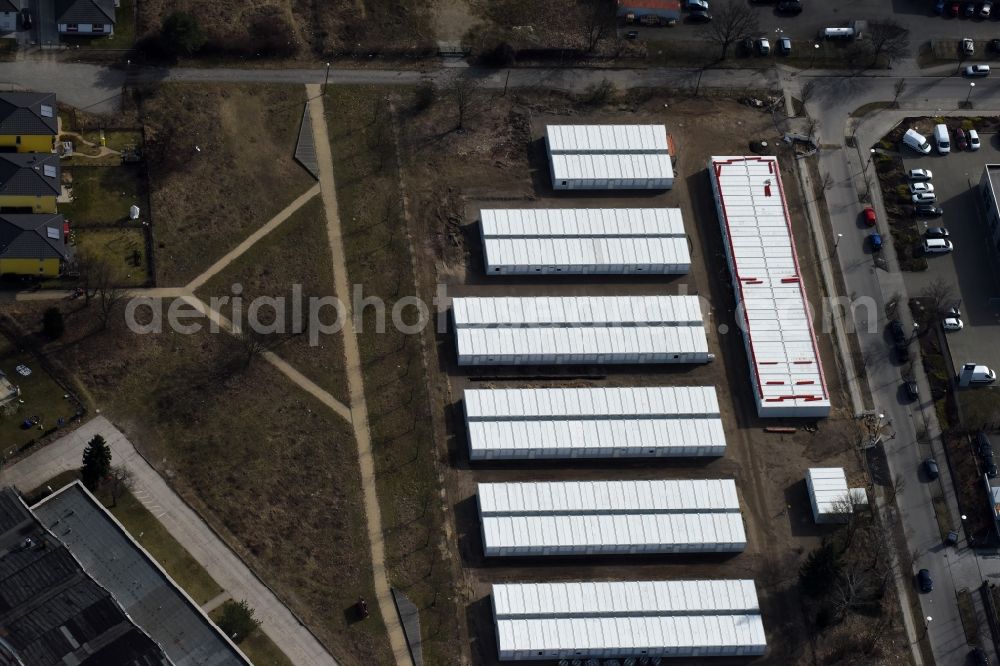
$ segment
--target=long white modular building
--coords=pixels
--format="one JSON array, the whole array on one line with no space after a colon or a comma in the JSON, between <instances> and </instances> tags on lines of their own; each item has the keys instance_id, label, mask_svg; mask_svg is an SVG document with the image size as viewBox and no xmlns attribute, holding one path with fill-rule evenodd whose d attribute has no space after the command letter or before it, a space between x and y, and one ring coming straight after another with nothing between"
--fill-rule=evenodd
<instances>
[{"instance_id":1,"label":"long white modular building","mask_svg":"<svg viewBox=\"0 0 1000 666\"><path fill-rule=\"evenodd\" d=\"M777 160L769 156L711 157L709 164L710 177L738 307L737 312L749 361L758 414L762 417L827 417L831 406L818 347L808 309L808 299L799 266Z\"/></svg>"},{"instance_id":2,"label":"long white modular building","mask_svg":"<svg viewBox=\"0 0 1000 666\"><path fill-rule=\"evenodd\" d=\"M688 241L679 209L658 208L638 209L605 208L601 209L484 209L479 213L487 275L532 274L631 274L635 273L680 274L689 272L691 260Z\"/></svg>"},{"instance_id":3,"label":"long white modular building","mask_svg":"<svg viewBox=\"0 0 1000 666\"><path fill-rule=\"evenodd\" d=\"M459 365L685 363L705 363L711 360L698 296L632 296L628 297L469 297L453 299L452 309Z\"/></svg>"},{"instance_id":4,"label":"long white modular building","mask_svg":"<svg viewBox=\"0 0 1000 666\"><path fill-rule=\"evenodd\" d=\"M746 536L735 485L732 480L692 480L678 481L637 481L480 483L477 489L485 556L523 556L664 553L741 552L746 548Z\"/></svg>"},{"instance_id":5,"label":"long white modular building","mask_svg":"<svg viewBox=\"0 0 1000 666\"><path fill-rule=\"evenodd\" d=\"M668 135L664 125L547 125L545 135L553 187L558 190L577 189L668 189L672 187L674 175Z\"/></svg>"},{"instance_id":6,"label":"long white modular building","mask_svg":"<svg viewBox=\"0 0 1000 666\"><path fill-rule=\"evenodd\" d=\"M715 387L702 387L552 388L524 389L469 389L464 392L464 407L471 460L505 459L723 456L726 441Z\"/></svg>"},{"instance_id":7,"label":"long white modular building","mask_svg":"<svg viewBox=\"0 0 1000 666\"><path fill-rule=\"evenodd\" d=\"M634 125L623 125L603 124L601 125L547 125L545 131L546 146L550 155L563 154L622 154L626 153L639 154L669 154L669 140L665 125L660 124Z\"/></svg>"},{"instance_id":8,"label":"long white modular building","mask_svg":"<svg viewBox=\"0 0 1000 666\"><path fill-rule=\"evenodd\" d=\"M578 659L589 658L758 656L766 652L766 639L754 580L695 580L683 581L574 582L494 584L491 596L500 660Z\"/></svg>"}]
</instances>

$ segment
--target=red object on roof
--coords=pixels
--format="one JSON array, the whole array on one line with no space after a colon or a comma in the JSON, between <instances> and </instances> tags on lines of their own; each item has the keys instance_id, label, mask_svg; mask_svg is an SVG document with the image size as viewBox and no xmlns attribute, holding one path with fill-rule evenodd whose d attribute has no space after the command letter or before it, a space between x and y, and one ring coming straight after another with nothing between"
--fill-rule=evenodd
<instances>
[{"instance_id":1,"label":"red object on roof","mask_svg":"<svg viewBox=\"0 0 1000 666\"><path fill-rule=\"evenodd\" d=\"M63 230L64 236L68 237L70 233L70 227L69 220L64 220L64 225Z\"/></svg>"}]
</instances>

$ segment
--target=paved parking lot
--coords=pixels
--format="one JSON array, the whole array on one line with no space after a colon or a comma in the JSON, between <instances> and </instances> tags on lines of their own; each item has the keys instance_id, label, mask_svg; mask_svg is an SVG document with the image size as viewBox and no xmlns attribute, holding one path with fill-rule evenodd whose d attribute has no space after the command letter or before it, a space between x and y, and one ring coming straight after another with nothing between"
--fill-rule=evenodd
<instances>
[{"instance_id":1,"label":"paved parking lot","mask_svg":"<svg viewBox=\"0 0 1000 666\"><path fill-rule=\"evenodd\" d=\"M911 31L911 50L915 52L917 45L933 37L937 39L970 37L977 40L991 39L1000 35L1000 12L995 11L993 19L986 20L942 17L933 14L934 0L844 0L837 2L824 2L817 0L804 0L802 13L796 16L782 15L775 12L776 2L755 4L753 8L758 15L760 34L770 36L774 40L779 32L793 39L793 50L799 54L808 50L823 28L847 26L853 20L875 21L891 18ZM636 29L641 39L646 40L653 46L658 42L695 40L703 38L708 29L704 24L694 24L687 21L688 12L682 11L680 23L671 28L662 27L646 28L633 26L623 27L621 33ZM709 0L711 12L713 1Z\"/></svg>"},{"instance_id":2,"label":"paved parking lot","mask_svg":"<svg viewBox=\"0 0 1000 666\"><path fill-rule=\"evenodd\" d=\"M982 148L975 152L952 152L947 155L938 155L936 150L923 158L908 150L904 155L905 169L928 168L934 172L933 181L939 204L945 210L943 218L927 219L925 226L945 226L949 230L955 249L951 254L928 257L928 271L904 274L910 295L918 295L929 285L940 279L954 286L965 326L962 331L948 333L947 337L953 362L957 369L963 362L977 362L1000 371L1000 280L987 248L985 222L981 210L978 185L985 163L1000 163L1000 134L981 134Z\"/></svg>"}]
</instances>

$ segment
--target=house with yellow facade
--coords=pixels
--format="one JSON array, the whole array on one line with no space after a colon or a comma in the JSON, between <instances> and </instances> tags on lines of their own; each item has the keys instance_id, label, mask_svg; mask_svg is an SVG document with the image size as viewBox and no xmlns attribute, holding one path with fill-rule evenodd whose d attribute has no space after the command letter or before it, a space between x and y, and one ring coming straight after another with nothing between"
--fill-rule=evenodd
<instances>
[{"instance_id":1,"label":"house with yellow facade","mask_svg":"<svg viewBox=\"0 0 1000 666\"><path fill-rule=\"evenodd\" d=\"M0 92L0 151L8 151L22 153L48 153L54 151L58 130L57 104L55 93L17 92Z\"/></svg>"},{"instance_id":2,"label":"house with yellow facade","mask_svg":"<svg viewBox=\"0 0 1000 666\"><path fill-rule=\"evenodd\" d=\"M58 214L34 214L0 213L0 274L27 275L43 277L58 277L68 256L65 234L65 222L63 216Z\"/></svg>"},{"instance_id":3,"label":"house with yellow facade","mask_svg":"<svg viewBox=\"0 0 1000 666\"><path fill-rule=\"evenodd\" d=\"M56 200L60 193L60 172L59 157L52 153L0 153L0 212L21 213L57 213Z\"/></svg>"}]
</instances>

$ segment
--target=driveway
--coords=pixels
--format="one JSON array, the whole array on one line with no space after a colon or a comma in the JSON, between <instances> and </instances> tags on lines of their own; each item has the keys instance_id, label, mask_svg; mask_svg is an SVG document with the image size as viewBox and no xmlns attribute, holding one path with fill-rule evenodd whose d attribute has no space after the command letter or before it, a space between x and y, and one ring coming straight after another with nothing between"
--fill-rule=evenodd
<instances>
[{"instance_id":1,"label":"driveway","mask_svg":"<svg viewBox=\"0 0 1000 666\"><path fill-rule=\"evenodd\" d=\"M928 271L903 273L909 294L918 296L933 283L942 282L954 286L954 298L960 306L965 329L947 334L949 350L956 371L966 362L974 362L1000 370L1000 289L996 280L995 266L989 251L978 185L985 163L1000 163L1000 135L982 134L981 139L983 148L975 152L954 150L946 155L940 155L935 151L924 157L908 150L903 152L905 169L928 168L934 172L933 182L939 203L945 212L943 218L926 220L922 226L947 226L955 249L951 254L928 257Z\"/></svg>"}]
</instances>

